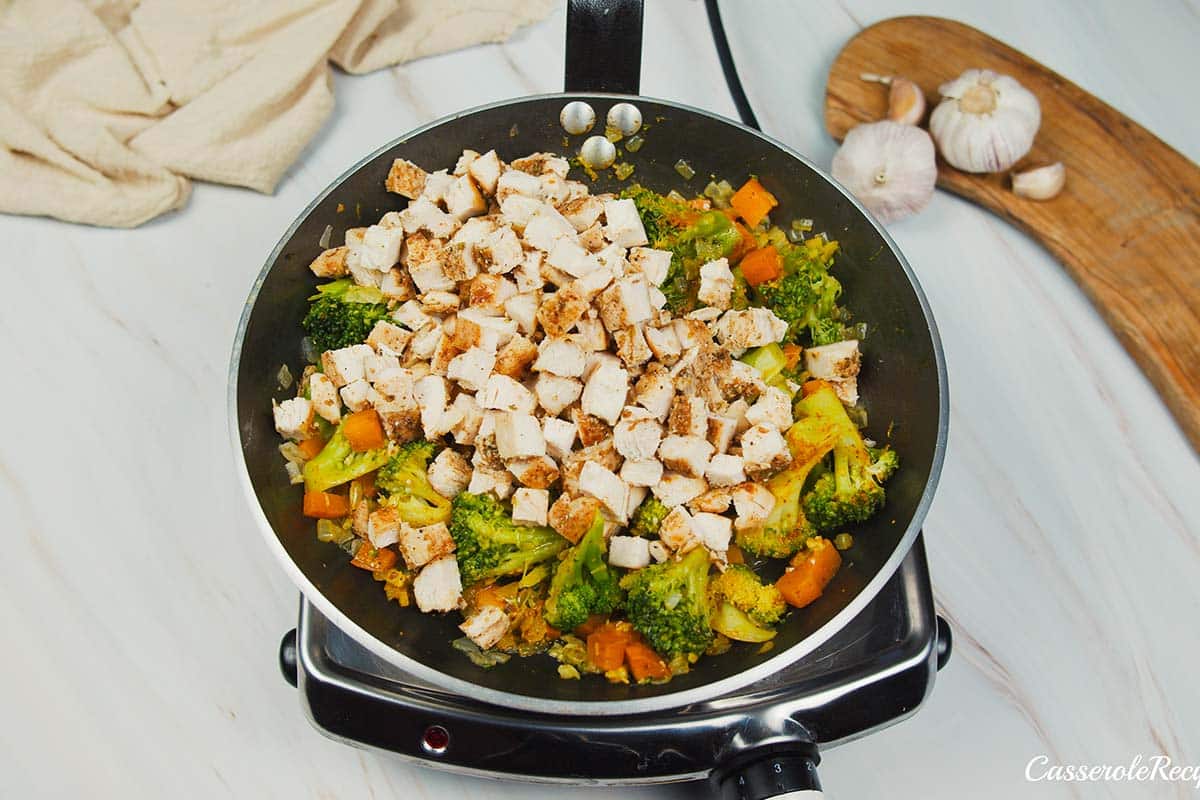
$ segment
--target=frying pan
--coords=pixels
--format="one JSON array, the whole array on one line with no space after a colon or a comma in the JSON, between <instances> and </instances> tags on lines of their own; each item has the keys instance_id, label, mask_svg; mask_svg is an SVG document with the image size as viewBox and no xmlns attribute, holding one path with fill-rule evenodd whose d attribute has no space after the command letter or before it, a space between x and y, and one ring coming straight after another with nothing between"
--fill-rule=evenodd
<instances>
[{"instance_id":1,"label":"frying pan","mask_svg":"<svg viewBox=\"0 0 1200 800\"><path fill-rule=\"evenodd\" d=\"M930 311L914 274L886 232L844 189L798 152L750 128L699 109L637 95L640 64L641 4L637 2L573 2L568 9L567 92L508 100L454 114L401 136L351 167L305 209L270 254L248 297L234 343L229 392L231 426L242 482L269 548L304 594L331 622L378 656L436 688L506 707L544 713L598 715L650 712L708 699L750 684L802 658L834 634L870 602L900 564L920 530L941 467L947 431L947 385L941 347ZM373 222L406 202L383 188L392 159L403 157L430 170L453 164L463 149L496 150L505 161L536 151L563 151L564 133L557 120L563 104L575 98L590 103L600 118L618 101L634 102L649 125L642 150L626 157L636 168L635 179L655 190L697 193L712 174L736 185L755 174L778 199L777 220L807 217L842 246L835 267L850 311L869 324L860 385L870 420L867 435L890 443L901 455L902 467L889 484L885 510L857 529L843 566L820 600L789 616L767 653L755 645L736 645L724 656L700 659L692 671L664 685L619 686L600 679L558 680L548 657L515 658L489 670L478 668L450 645L459 636L457 614L437 615L400 608L365 571L352 567L338 546L317 541L312 520L301 516L301 488L287 481L272 420L271 402L288 396L276 380L281 364L300 374L300 324L316 282L306 265L322 250L322 236L331 225L333 243L341 242L345 229ZM593 191L618 190L622 184L607 173L591 184ZM681 157L694 167L696 178L685 182L673 167Z\"/></svg>"}]
</instances>

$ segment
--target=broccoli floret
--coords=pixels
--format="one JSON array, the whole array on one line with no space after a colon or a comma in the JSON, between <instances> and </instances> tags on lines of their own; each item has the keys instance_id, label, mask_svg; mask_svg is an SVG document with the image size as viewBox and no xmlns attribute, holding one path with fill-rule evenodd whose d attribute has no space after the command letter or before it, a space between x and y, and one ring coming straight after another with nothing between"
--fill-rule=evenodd
<instances>
[{"instance_id":1,"label":"broccoli floret","mask_svg":"<svg viewBox=\"0 0 1200 800\"><path fill-rule=\"evenodd\" d=\"M646 538L657 536L663 520L671 510L653 495L648 495L645 499L633 513L630 520L629 527L629 534Z\"/></svg>"},{"instance_id":2,"label":"broccoli floret","mask_svg":"<svg viewBox=\"0 0 1200 800\"><path fill-rule=\"evenodd\" d=\"M831 387L827 385L811 393L798 404L800 413L824 417L835 425L837 432L831 464L826 466L803 497L802 505L805 516L821 532L868 520L884 505L886 494L882 483L892 475L898 466L898 456L890 449L872 451L863 441L860 431L851 420Z\"/></svg>"},{"instance_id":3,"label":"broccoli floret","mask_svg":"<svg viewBox=\"0 0 1200 800\"><path fill-rule=\"evenodd\" d=\"M708 596L709 558L706 548L699 547L692 550L680 560L655 564L627 574L619 584L628 592L625 608L627 617L637 631L642 634L656 651L668 657L680 654L699 654L706 650L714 638L710 623L710 609Z\"/></svg>"},{"instance_id":4,"label":"broccoli floret","mask_svg":"<svg viewBox=\"0 0 1200 800\"><path fill-rule=\"evenodd\" d=\"M438 447L434 443L418 440L401 445L375 477L375 485L384 495L383 502L397 509L403 522L420 527L448 521L451 511L451 501L435 491L428 480L427 472L428 464Z\"/></svg>"},{"instance_id":5,"label":"broccoli floret","mask_svg":"<svg viewBox=\"0 0 1200 800\"><path fill-rule=\"evenodd\" d=\"M463 492L453 499L449 528L456 545L456 552L463 583L469 585L481 580L521 573L537 564L550 560L568 547L569 542L551 528L542 526L528 526L515 523L507 509L490 495Z\"/></svg>"},{"instance_id":6,"label":"broccoli floret","mask_svg":"<svg viewBox=\"0 0 1200 800\"><path fill-rule=\"evenodd\" d=\"M343 434L344 421L336 429L321 451L304 465L302 472L307 491L319 492L337 486L375 470L387 463L392 452L390 448L386 447L360 452L353 451L348 439Z\"/></svg>"},{"instance_id":7,"label":"broccoli floret","mask_svg":"<svg viewBox=\"0 0 1200 800\"><path fill-rule=\"evenodd\" d=\"M373 287L356 286L350 279L342 279L319 286L316 295L310 297L311 305L302 322L302 327L310 338L317 352L337 349L364 342L377 322L388 317L388 309L381 292Z\"/></svg>"},{"instance_id":8,"label":"broccoli floret","mask_svg":"<svg viewBox=\"0 0 1200 800\"><path fill-rule=\"evenodd\" d=\"M604 519L598 510L593 524L576 545L570 549L555 570L544 607L544 616L547 623L562 631L571 631L593 614L607 614L617 606L620 596L617 573L605 562L607 546L604 536Z\"/></svg>"},{"instance_id":9,"label":"broccoli floret","mask_svg":"<svg viewBox=\"0 0 1200 800\"><path fill-rule=\"evenodd\" d=\"M725 571L714 578L710 590L713 605L720 601L728 602L744 613L756 624L769 627L778 624L787 609L786 603L779 589L773 584L764 584L756 573L750 568L742 564L729 564Z\"/></svg>"},{"instance_id":10,"label":"broccoli floret","mask_svg":"<svg viewBox=\"0 0 1200 800\"><path fill-rule=\"evenodd\" d=\"M830 342L841 339L840 309L836 305L842 289L840 282L829 273L833 252L825 256L825 251L800 245L777 246L782 252L782 273L780 277L755 287L758 299L789 325L785 340L791 342L800 342L802 334L807 330L813 344L825 343L837 330L837 334Z\"/></svg>"}]
</instances>

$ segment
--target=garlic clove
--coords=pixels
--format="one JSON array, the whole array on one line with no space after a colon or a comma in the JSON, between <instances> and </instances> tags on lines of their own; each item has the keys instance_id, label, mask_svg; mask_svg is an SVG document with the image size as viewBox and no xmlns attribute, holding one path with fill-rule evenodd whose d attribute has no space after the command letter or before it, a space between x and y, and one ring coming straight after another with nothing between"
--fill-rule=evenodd
<instances>
[{"instance_id":1,"label":"garlic clove","mask_svg":"<svg viewBox=\"0 0 1200 800\"><path fill-rule=\"evenodd\" d=\"M1040 124L1040 106L1036 97L1013 78L988 70L972 69L938 88L943 98L931 114L929 129L943 157L950 165L967 172L997 172L1007 170L1029 151Z\"/></svg>"},{"instance_id":2,"label":"garlic clove","mask_svg":"<svg viewBox=\"0 0 1200 800\"><path fill-rule=\"evenodd\" d=\"M906 217L924 208L932 197L937 176L936 159L933 141L925 131L914 126L886 120L860 125L850 130L833 159L832 174L841 183L881 221L890 222Z\"/></svg>"},{"instance_id":3,"label":"garlic clove","mask_svg":"<svg viewBox=\"0 0 1200 800\"><path fill-rule=\"evenodd\" d=\"M890 85L887 119L903 124L915 125L920 122L926 112L926 101L922 90L913 82L904 78L896 77L891 80Z\"/></svg>"},{"instance_id":4,"label":"garlic clove","mask_svg":"<svg viewBox=\"0 0 1200 800\"><path fill-rule=\"evenodd\" d=\"M1015 194L1024 198L1036 200L1048 200L1058 195L1065 186L1065 167L1060 161L1056 163L1023 171L1012 175L1012 189Z\"/></svg>"}]
</instances>

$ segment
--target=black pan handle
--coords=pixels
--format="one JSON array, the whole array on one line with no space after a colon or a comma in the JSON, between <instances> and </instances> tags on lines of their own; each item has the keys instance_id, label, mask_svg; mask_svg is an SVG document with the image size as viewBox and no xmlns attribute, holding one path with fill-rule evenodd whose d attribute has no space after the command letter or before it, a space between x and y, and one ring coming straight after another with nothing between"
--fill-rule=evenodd
<instances>
[{"instance_id":1,"label":"black pan handle","mask_svg":"<svg viewBox=\"0 0 1200 800\"><path fill-rule=\"evenodd\" d=\"M821 758L814 747L798 747L756 756L752 754L733 767L721 770L716 777L716 797L720 800L815 800L824 796L816 770Z\"/></svg>"},{"instance_id":2,"label":"black pan handle","mask_svg":"<svg viewBox=\"0 0 1200 800\"><path fill-rule=\"evenodd\" d=\"M642 48L643 0L568 0L567 14L564 87L566 92L606 92L629 94L639 94Z\"/></svg>"}]
</instances>

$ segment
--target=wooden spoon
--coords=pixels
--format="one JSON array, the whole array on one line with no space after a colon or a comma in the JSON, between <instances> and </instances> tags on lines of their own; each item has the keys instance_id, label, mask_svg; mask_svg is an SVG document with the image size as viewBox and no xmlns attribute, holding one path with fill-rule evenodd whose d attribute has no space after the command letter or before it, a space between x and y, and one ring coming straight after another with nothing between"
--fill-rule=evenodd
<instances>
[{"instance_id":1,"label":"wooden spoon","mask_svg":"<svg viewBox=\"0 0 1200 800\"><path fill-rule=\"evenodd\" d=\"M1195 449L1200 452L1200 168L1133 121L1031 58L967 25L939 18L914 16L886 20L866 29L850 40L835 60L828 81L825 109L826 128L839 141L855 124L882 119L886 113L887 89L861 78L862 73L903 76L920 85L932 107L939 99L936 87L970 68L989 68L1015 78L1040 99L1043 120L1032 151L1015 169L1063 161L1068 179L1063 192L1050 201L1025 200L1012 193L1008 174L979 175L961 172L939 160L938 186L986 207L1039 240L1064 266L1086 293L1154 385Z\"/></svg>"}]
</instances>

